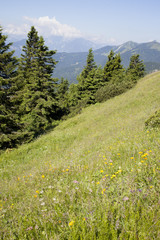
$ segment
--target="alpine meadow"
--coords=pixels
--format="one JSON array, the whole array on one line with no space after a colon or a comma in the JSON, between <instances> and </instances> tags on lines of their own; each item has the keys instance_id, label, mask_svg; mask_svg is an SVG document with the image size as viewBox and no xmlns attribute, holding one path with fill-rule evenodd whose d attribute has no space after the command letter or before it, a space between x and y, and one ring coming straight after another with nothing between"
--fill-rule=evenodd
<instances>
[{"instance_id":1,"label":"alpine meadow","mask_svg":"<svg viewBox=\"0 0 160 240\"><path fill-rule=\"evenodd\" d=\"M32 26L25 44L20 58L15 57L10 49L12 43L6 43L7 36L3 34L2 26L0 30L0 178L0 238L4 240L11 240L15 239L28 240L32 239L53 240L155 240L160 239L160 176L160 75L159 71L146 75L144 64L138 53L131 56L128 68L123 67L120 55L111 50L107 57L105 67L97 66L92 49L89 50L85 65L81 73L77 76L77 84L69 84L67 79L54 78L53 73L57 63L54 57L56 50L49 50L42 36L39 36L37 30Z\"/></svg>"}]
</instances>

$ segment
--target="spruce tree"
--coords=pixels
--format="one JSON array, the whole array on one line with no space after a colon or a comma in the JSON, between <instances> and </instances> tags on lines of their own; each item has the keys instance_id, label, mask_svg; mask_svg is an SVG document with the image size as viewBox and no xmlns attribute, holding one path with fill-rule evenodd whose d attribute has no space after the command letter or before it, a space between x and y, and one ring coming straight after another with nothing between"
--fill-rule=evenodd
<instances>
[{"instance_id":1,"label":"spruce tree","mask_svg":"<svg viewBox=\"0 0 160 240\"><path fill-rule=\"evenodd\" d=\"M77 79L79 83L78 84L78 88L79 94L81 99L86 99L86 102L91 103L93 102L94 97L93 97L95 90L96 86L95 85L95 81L94 77L97 70L97 66L94 60L94 57L92 49L89 49L89 51L86 62L86 65L79 76L78 75Z\"/></svg>"},{"instance_id":2,"label":"spruce tree","mask_svg":"<svg viewBox=\"0 0 160 240\"><path fill-rule=\"evenodd\" d=\"M81 76L85 79L87 78L90 73L91 75L91 72L97 68L96 63L94 61L94 57L92 48L90 49L89 50L89 51L86 62L86 65L83 70L81 74Z\"/></svg>"},{"instance_id":3,"label":"spruce tree","mask_svg":"<svg viewBox=\"0 0 160 240\"><path fill-rule=\"evenodd\" d=\"M142 60L140 60L140 55L138 54L133 55L131 56L129 66L127 70L127 73L130 74L130 75L134 81L135 81L140 78L144 76L145 72L145 68L144 64Z\"/></svg>"},{"instance_id":4,"label":"spruce tree","mask_svg":"<svg viewBox=\"0 0 160 240\"><path fill-rule=\"evenodd\" d=\"M15 51L9 51L10 47L13 44L11 43L6 44L7 36L2 34L2 30L3 31L2 27L0 25L0 148L6 148L14 146L16 144L17 138L16 132L19 128L17 118L17 116L14 111L14 107L12 103L13 94L14 94L11 90L12 84L12 80L13 78L16 74L17 62L18 64L17 59L13 56L14 52Z\"/></svg>"},{"instance_id":5,"label":"spruce tree","mask_svg":"<svg viewBox=\"0 0 160 240\"><path fill-rule=\"evenodd\" d=\"M120 54L116 54L116 56L113 50L111 50L109 55L108 56L108 60L105 65L104 68L104 82L108 82L112 79L113 81L114 76L119 74L123 71L124 71L123 67L121 63L121 59Z\"/></svg>"},{"instance_id":6,"label":"spruce tree","mask_svg":"<svg viewBox=\"0 0 160 240\"><path fill-rule=\"evenodd\" d=\"M21 89L19 89L18 101L20 101L19 115L21 116L21 121L24 127L25 133L22 133L30 140L36 136L40 133L44 132L48 127L52 126L52 122L57 119L58 104L55 91L56 81L52 78L52 74L56 64L56 61L52 58L56 51L49 51L48 47L44 45L43 37L39 37L36 30L32 25L31 30L28 34L28 38L26 44L23 48L23 53L21 56L21 60L19 70L19 76L17 79L17 83L21 79L23 82Z\"/></svg>"}]
</instances>

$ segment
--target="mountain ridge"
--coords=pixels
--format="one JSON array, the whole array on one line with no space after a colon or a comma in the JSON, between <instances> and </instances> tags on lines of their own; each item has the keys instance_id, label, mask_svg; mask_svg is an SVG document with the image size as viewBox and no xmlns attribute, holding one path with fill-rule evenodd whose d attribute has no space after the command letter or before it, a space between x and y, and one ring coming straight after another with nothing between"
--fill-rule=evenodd
<instances>
[{"instance_id":1,"label":"mountain ridge","mask_svg":"<svg viewBox=\"0 0 160 240\"><path fill-rule=\"evenodd\" d=\"M143 43L137 43L132 41L128 41L122 44L118 45L107 45L93 50L95 61L98 66L101 65L103 68L107 60L107 57L112 49L117 55L118 53L121 55L122 63L125 68L129 66L130 57L134 54L139 54L141 59L146 66L146 72L148 73L156 70L160 70L160 43L154 40L155 41ZM52 77L62 78L66 78L71 83L76 81L77 75L81 72L83 68L86 64L86 60L88 53L89 48L92 48L93 44L91 47L92 42L86 41L87 40L82 41L82 39L78 39L67 43L68 45L67 49L70 49L70 51L74 48L75 49L78 44L82 51L76 52L77 51L70 52L65 51L65 43L62 52L57 51L54 57L58 64L57 64ZM25 46L25 39L15 42L10 49L15 50L15 56L20 56L23 44ZM52 47L53 43L48 45L50 49L56 49L56 43L54 48ZM87 51L83 51L84 45ZM96 45L93 46L96 47ZM47 46L47 41L46 44Z\"/></svg>"}]
</instances>

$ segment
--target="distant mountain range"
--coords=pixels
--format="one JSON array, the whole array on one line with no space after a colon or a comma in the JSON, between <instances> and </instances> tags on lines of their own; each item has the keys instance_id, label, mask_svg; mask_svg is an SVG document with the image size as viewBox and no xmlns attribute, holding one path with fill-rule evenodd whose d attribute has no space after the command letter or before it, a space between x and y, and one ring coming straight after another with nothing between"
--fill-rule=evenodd
<instances>
[{"instance_id":1,"label":"distant mountain range","mask_svg":"<svg viewBox=\"0 0 160 240\"><path fill-rule=\"evenodd\" d=\"M103 67L107 61L107 57L111 50L111 49L116 53L120 53L122 61L123 66L126 67L129 65L130 57L134 54L139 54L141 58L146 66L146 71L151 72L156 70L160 70L160 43L156 41L145 43L137 43L130 41L125 43L118 46L107 46L99 48L97 47L99 46L87 40L79 38L80 39L65 40L60 37L54 37L54 39L46 40L45 42L49 49L58 50L54 57L58 62L54 71L53 76L59 78L63 77L68 79L70 83L76 82L76 78L86 64L86 60L88 53L89 48L95 49L94 54L95 62ZM26 39L22 39L24 40L17 41L13 43L12 47L15 51L15 55L20 56L22 47L25 43Z\"/></svg>"}]
</instances>

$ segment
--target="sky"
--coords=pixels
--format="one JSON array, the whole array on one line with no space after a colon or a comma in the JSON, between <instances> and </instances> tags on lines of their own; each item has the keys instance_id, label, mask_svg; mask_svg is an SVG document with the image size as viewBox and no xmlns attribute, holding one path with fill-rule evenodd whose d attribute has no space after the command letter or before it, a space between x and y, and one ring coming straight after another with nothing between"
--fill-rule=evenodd
<instances>
[{"instance_id":1,"label":"sky","mask_svg":"<svg viewBox=\"0 0 160 240\"><path fill-rule=\"evenodd\" d=\"M1 2L0 24L3 28L4 33L9 37L13 35L18 38L26 38L31 26L35 26L39 34L44 37L57 36L62 36L66 38L74 38L83 37L92 41L101 43L112 44L110 45L120 44L128 41L132 41L140 43L143 42L147 42L155 40L160 42L160 28L159 30L160 22L160 0L78 0L80 1L72 0L6 0Z\"/></svg>"}]
</instances>

